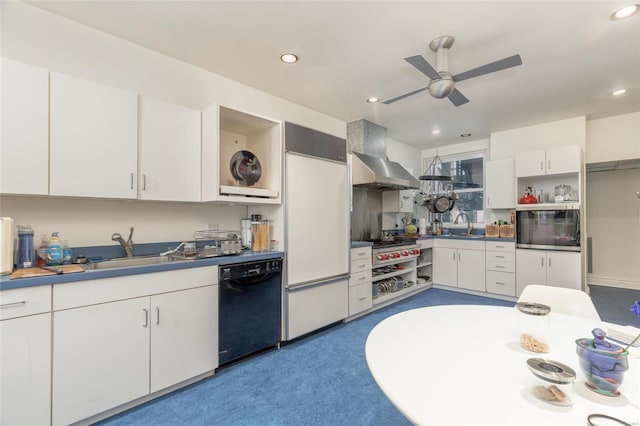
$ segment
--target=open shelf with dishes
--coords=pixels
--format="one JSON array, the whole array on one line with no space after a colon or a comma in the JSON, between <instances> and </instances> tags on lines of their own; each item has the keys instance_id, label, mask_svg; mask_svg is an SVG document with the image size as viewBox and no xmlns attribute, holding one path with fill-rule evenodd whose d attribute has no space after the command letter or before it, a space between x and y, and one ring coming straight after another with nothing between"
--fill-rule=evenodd
<instances>
[{"instance_id":1,"label":"open shelf with dishes","mask_svg":"<svg viewBox=\"0 0 640 426\"><path fill-rule=\"evenodd\" d=\"M408 260L404 259L393 259L383 263L374 266L372 270L372 299L373 305L379 304L400 297L409 293L416 289L416 259L415 257Z\"/></svg>"},{"instance_id":2,"label":"open shelf with dishes","mask_svg":"<svg viewBox=\"0 0 640 426\"><path fill-rule=\"evenodd\" d=\"M281 204L282 163L282 122L215 104L204 110L202 114L202 201L217 201L244 204Z\"/></svg>"}]
</instances>

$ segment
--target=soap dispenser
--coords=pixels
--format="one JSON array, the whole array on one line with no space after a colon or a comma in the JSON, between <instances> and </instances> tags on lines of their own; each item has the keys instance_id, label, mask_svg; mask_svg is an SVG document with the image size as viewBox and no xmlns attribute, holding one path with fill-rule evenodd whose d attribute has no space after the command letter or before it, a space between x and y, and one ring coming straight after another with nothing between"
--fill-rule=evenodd
<instances>
[{"instance_id":1,"label":"soap dispenser","mask_svg":"<svg viewBox=\"0 0 640 426\"><path fill-rule=\"evenodd\" d=\"M47 265L61 265L63 262L63 249L62 244L60 240L58 232L53 232L49 240L49 244L47 252Z\"/></svg>"}]
</instances>

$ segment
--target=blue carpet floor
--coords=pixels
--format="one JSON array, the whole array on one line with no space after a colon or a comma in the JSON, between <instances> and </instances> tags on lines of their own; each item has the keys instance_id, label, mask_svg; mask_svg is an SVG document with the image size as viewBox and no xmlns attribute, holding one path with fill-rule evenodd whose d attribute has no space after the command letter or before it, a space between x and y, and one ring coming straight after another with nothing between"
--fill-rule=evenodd
<instances>
[{"instance_id":1,"label":"blue carpet floor","mask_svg":"<svg viewBox=\"0 0 640 426\"><path fill-rule=\"evenodd\" d=\"M419 307L452 304L471 304L513 306L513 303L437 289L430 289L418 295L345 324L341 324L253 358L222 369L212 377L105 420L100 425L321 425L408 425L409 423L387 399L378 387L369 372L364 353L366 339L372 328L386 317L402 311ZM398 354L398 362L402 362L402 354Z\"/></svg>"}]
</instances>

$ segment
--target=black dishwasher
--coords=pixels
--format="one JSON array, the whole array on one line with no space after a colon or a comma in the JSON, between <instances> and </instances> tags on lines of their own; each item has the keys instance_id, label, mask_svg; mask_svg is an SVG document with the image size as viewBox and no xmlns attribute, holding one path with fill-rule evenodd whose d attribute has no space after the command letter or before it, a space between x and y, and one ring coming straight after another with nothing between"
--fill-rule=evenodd
<instances>
[{"instance_id":1,"label":"black dishwasher","mask_svg":"<svg viewBox=\"0 0 640 426\"><path fill-rule=\"evenodd\" d=\"M281 340L282 298L282 259L271 259L260 261L220 266L219 275L219 363L222 366L268 348L278 346Z\"/></svg>"}]
</instances>

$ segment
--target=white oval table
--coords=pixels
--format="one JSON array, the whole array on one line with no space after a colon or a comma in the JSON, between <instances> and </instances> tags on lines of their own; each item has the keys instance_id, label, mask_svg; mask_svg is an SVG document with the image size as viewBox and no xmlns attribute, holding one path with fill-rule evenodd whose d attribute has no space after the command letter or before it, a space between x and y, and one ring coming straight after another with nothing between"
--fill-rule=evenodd
<instances>
[{"instance_id":1,"label":"white oval table","mask_svg":"<svg viewBox=\"0 0 640 426\"><path fill-rule=\"evenodd\" d=\"M622 394L618 397L609 397L597 394L586 388L584 375L579 368L574 339L591 336L591 331L595 326L606 330L609 324L573 316L552 313L550 319L550 353L536 354L522 349L519 344L516 307L504 307L468 305L447 305L410 310L392 316L379 323L369 334L366 344L366 359L373 377L384 393L406 418L415 424L426 425L587 425L587 415L597 413L613 416L631 424L640 422L640 362L635 351L629 358L629 368L619 389ZM565 407L548 404L532 396L529 390L533 377L525 362L530 358L542 358L554 360L572 367L576 373L572 406Z\"/></svg>"}]
</instances>

